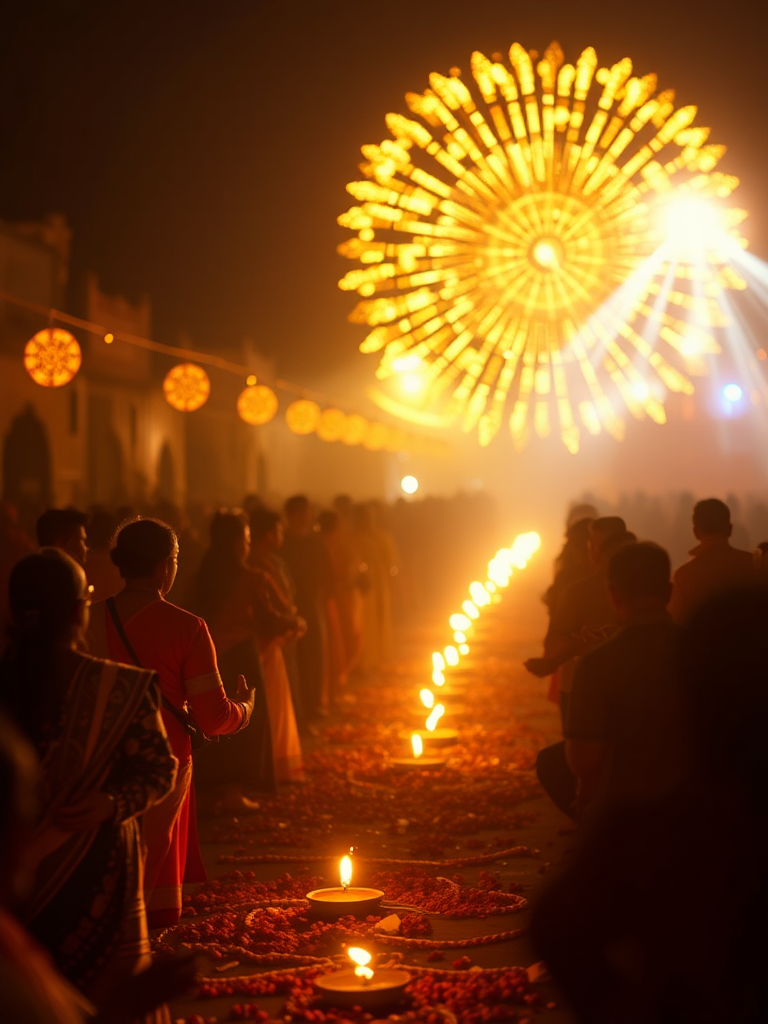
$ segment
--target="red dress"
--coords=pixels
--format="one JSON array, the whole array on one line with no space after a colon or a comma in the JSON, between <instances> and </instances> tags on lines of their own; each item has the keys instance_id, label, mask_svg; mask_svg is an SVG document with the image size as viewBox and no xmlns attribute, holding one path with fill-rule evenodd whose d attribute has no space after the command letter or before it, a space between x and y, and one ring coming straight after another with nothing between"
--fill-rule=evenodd
<instances>
[{"instance_id":1,"label":"red dress","mask_svg":"<svg viewBox=\"0 0 768 1024\"><path fill-rule=\"evenodd\" d=\"M244 704L227 699L218 670L215 649L206 624L202 619L164 600L157 600L145 606L121 624L141 666L158 672L163 697L178 709L188 706L200 728L208 735L224 735L236 732L248 721ZM198 845L192 776L191 748L189 735L173 714L163 707L162 716L172 750L179 763L176 786L167 798L143 816L143 835L147 848L144 889L149 927L164 927L177 923L181 910L181 889L183 882L205 881L206 875ZM134 662L123 644L104 604L97 604L92 608L89 642L92 651L128 665Z\"/></svg>"}]
</instances>

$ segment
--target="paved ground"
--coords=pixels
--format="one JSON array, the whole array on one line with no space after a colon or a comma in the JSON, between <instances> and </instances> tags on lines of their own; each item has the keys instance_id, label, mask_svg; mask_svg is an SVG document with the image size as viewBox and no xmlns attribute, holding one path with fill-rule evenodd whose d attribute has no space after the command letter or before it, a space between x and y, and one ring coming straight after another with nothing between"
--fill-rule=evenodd
<instances>
[{"instance_id":1,"label":"paved ground","mask_svg":"<svg viewBox=\"0 0 768 1024\"><path fill-rule=\"evenodd\" d=\"M463 719L463 729L469 727L481 736L505 715L521 738L520 750L531 755L541 744L558 738L557 710L544 697L544 685L526 674L521 664L524 658L538 651L545 623L544 610L538 596L545 586L547 566L541 556L527 571L514 576L502 603L485 616L472 644L469 662L492 681L496 704L478 690L478 713ZM389 698L382 703L392 711L391 690L400 694L400 705L413 704L412 695L428 681L430 652L448 642L446 605L431 621L403 632L396 666L383 677L350 685L342 710L306 740L306 752L334 750L325 729L360 722L360 706L371 707L371 698L378 692ZM515 831L515 842L539 851L538 855L494 864L488 869L498 872L505 886L512 882L524 886L524 894L530 902L575 842L569 824L543 796L534 796L514 808L523 821ZM391 836L384 827L370 824L358 827L329 828L329 839L313 852L329 854L326 866L311 865L313 873L325 873L333 885L338 853L353 842L364 856L408 857L408 837ZM530 912L510 917L452 920L433 918L433 938L447 940L495 933L524 926ZM471 949L472 962L482 967L529 966L535 959L524 936L513 941ZM227 1021L233 997L208 1000L188 1000L172 1006L172 1017L183 1020L194 1013ZM546 983L540 987L547 1000L558 1005L540 1015L541 1024L564 1024L572 1020L554 987ZM213 879L232 868L219 862L220 855L232 852L236 846L203 841L203 854ZM259 880L275 879L296 865L262 864L252 866ZM222 819L203 819L201 831L205 841L222 825ZM477 880L481 868L473 867L460 871L470 884ZM280 999L263 1000L264 1009L277 1016ZM456 852L445 850L446 857L466 855L469 848L457 840ZM463 702L471 711L474 687L469 687ZM526 781L530 778L529 759L521 755ZM414 953L411 963L426 963L424 953ZM492 832L480 836L489 842L496 839ZM242 965L228 973L244 974ZM297 849L282 851L295 856ZM383 722L390 730L399 726Z\"/></svg>"}]
</instances>

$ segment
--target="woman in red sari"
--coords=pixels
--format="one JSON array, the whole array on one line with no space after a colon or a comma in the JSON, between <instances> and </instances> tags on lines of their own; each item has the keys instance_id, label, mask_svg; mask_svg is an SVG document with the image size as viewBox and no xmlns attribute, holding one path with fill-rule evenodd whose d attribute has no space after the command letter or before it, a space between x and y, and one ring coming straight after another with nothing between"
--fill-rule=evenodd
<instances>
[{"instance_id":1,"label":"woman in red sari","mask_svg":"<svg viewBox=\"0 0 768 1024\"><path fill-rule=\"evenodd\" d=\"M97 1006L120 979L134 974L149 962L147 924L142 893L142 860L137 817L166 796L173 786L176 767L158 711L157 678L153 672L89 658L77 649L88 620L88 595L84 570L58 549L45 549L20 561L10 574L9 595L14 624L9 649L0 665L0 693L7 712L32 741L42 761L42 811L25 854L25 866L37 874L36 886L21 908L26 926L39 943L49 950L59 971Z\"/></svg>"},{"instance_id":2,"label":"woman in red sari","mask_svg":"<svg viewBox=\"0 0 768 1024\"><path fill-rule=\"evenodd\" d=\"M181 888L184 881L203 881L206 876L198 846L195 816L190 734L181 720L188 705L197 726L207 735L229 735L247 726L253 706L253 691L248 691L244 677L238 681L237 702L226 698L219 673L213 644L205 621L164 600L174 583L179 547L171 526L152 519L138 519L124 525L117 535L112 557L126 583L124 589L111 601L93 607L88 638L91 651L155 670L160 678L163 720L173 752L179 763L176 784L170 796L143 818L146 849L145 896L150 927L163 927L177 923L181 910Z\"/></svg>"}]
</instances>

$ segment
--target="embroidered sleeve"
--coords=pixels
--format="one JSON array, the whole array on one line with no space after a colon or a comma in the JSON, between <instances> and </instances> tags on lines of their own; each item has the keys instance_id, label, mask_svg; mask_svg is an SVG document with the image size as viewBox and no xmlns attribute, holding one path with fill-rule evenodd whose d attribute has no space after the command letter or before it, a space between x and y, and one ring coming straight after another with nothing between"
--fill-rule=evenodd
<instances>
[{"instance_id":1,"label":"embroidered sleeve","mask_svg":"<svg viewBox=\"0 0 768 1024\"><path fill-rule=\"evenodd\" d=\"M124 821L141 813L164 798L173 788L176 776L177 762L171 751L159 711L159 688L156 678L149 686L133 720L126 731L116 752L116 757L103 789L115 802L115 821Z\"/></svg>"}]
</instances>

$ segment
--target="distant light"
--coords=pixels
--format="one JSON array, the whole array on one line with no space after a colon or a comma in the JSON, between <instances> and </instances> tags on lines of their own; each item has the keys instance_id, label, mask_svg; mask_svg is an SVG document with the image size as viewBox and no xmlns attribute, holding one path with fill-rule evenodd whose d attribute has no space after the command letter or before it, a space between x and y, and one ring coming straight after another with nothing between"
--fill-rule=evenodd
<instances>
[{"instance_id":1,"label":"distant light","mask_svg":"<svg viewBox=\"0 0 768 1024\"><path fill-rule=\"evenodd\" d=\"M415 373L408 373L402 378L401 383L403 390L410 394L417 394L425 387L425 382L422 377Z\"/></svg>"},{"instance_id":2,"label":"distant light","mask_svg":"<svg viewBox=\"0 0 768 1024\"><path fill-rule=\"evenodd\" d=\"M448 666L457 666L459 662L459 654L457 650L453 645L448 645L444 650L443 655Z\"/></svg>"},{"instance_id":3,"label":"distant light","mask_svg":"<svg viewBox=\"0 0 768 1024\"><path fill-rule=\"evenodd\" d=\"M105 334L103 339L106 344L112 344L114 341L114 335L110 332Z\"/></svg>"},{"instance_id":4,"label":"distant light","mask_svg":"<svg viewBox=\"0 0 768 1024\"><path fill-rule=\"evenodd\" d=\"M400 485L403 492L409 495L415 494L419 487L419 482L414 476L408 475L403 478Z\"/></svg>"},{"instance_id":5,"label":"distant light","mask_svg":"<svg viewBox=\"0 0 768 1024\"><path fill-rule=\"evenodd\" d=\"M722 248L723 244L728 242L728 236L722 211L713 203L694 196L682 196L672 201L664 211L663 220L664 231L670 243L679 249L694 250Z\"/></svg>"},{"instance_id":6,"label":"distant light","mask_svg":"<svg viewBox=\"0 0 768 1024\"><path fill-rule=\"evenodd\" d=\"M732 404L738 403L743 398L743 390L737 383L730 383L725 385L722 391L723 397L726 401Z\"/></svg>"},{"instance_id":7,"label":"distant light","mask_svg":"<svg viewBox=\"0 0 768 1024\"><path fill-rule=\"evenodd\" d=\"M465 633L458 630L454 632L453 637L456 643L462 644L466 643L467 638Z\"/></svg>"},{"instance_id":8,"label":"distant light","mask_svg":"<svg viewBox=\"0 0 768 1024\"><path fill-rule=\"evenodd\" d=\"M470 649L468 645L465 643L461 644L460 644L459 648L460 654L464 655L468 654Z\"/></svg>"},{"instance_id":9,"label":"distant light","mask_svg":"<svg viewBox=\"0 0 768 1024\"><path fill-rule=\"evenodd\" d=\"M257 381L257 377L252 374L247 377L246 382L247 386L251 387L256 385Z\"/></svg>"},{"instance_id":10,"label":"distant light","mask_svg":"<svg viewBox=\"0 0 768 1024\"><path fill-rule=\"evenodd\" d=\"M472 623L471 619L467 615L459 613L455 613L450 616L449 623L452 629L457 630L466 631L471 627Z\"/></svg>"},{"instance_id":11,"label":"distant light","mask_svg":"<svg viewBox=\"0 0 768 1024\"><path fill-rule=\"evenodd\" d=\"M421 358L414 354L404 356L393 360L392 367L395 372L407 372L419 369L422 363Z\"/></svg>"}]
</instances>

